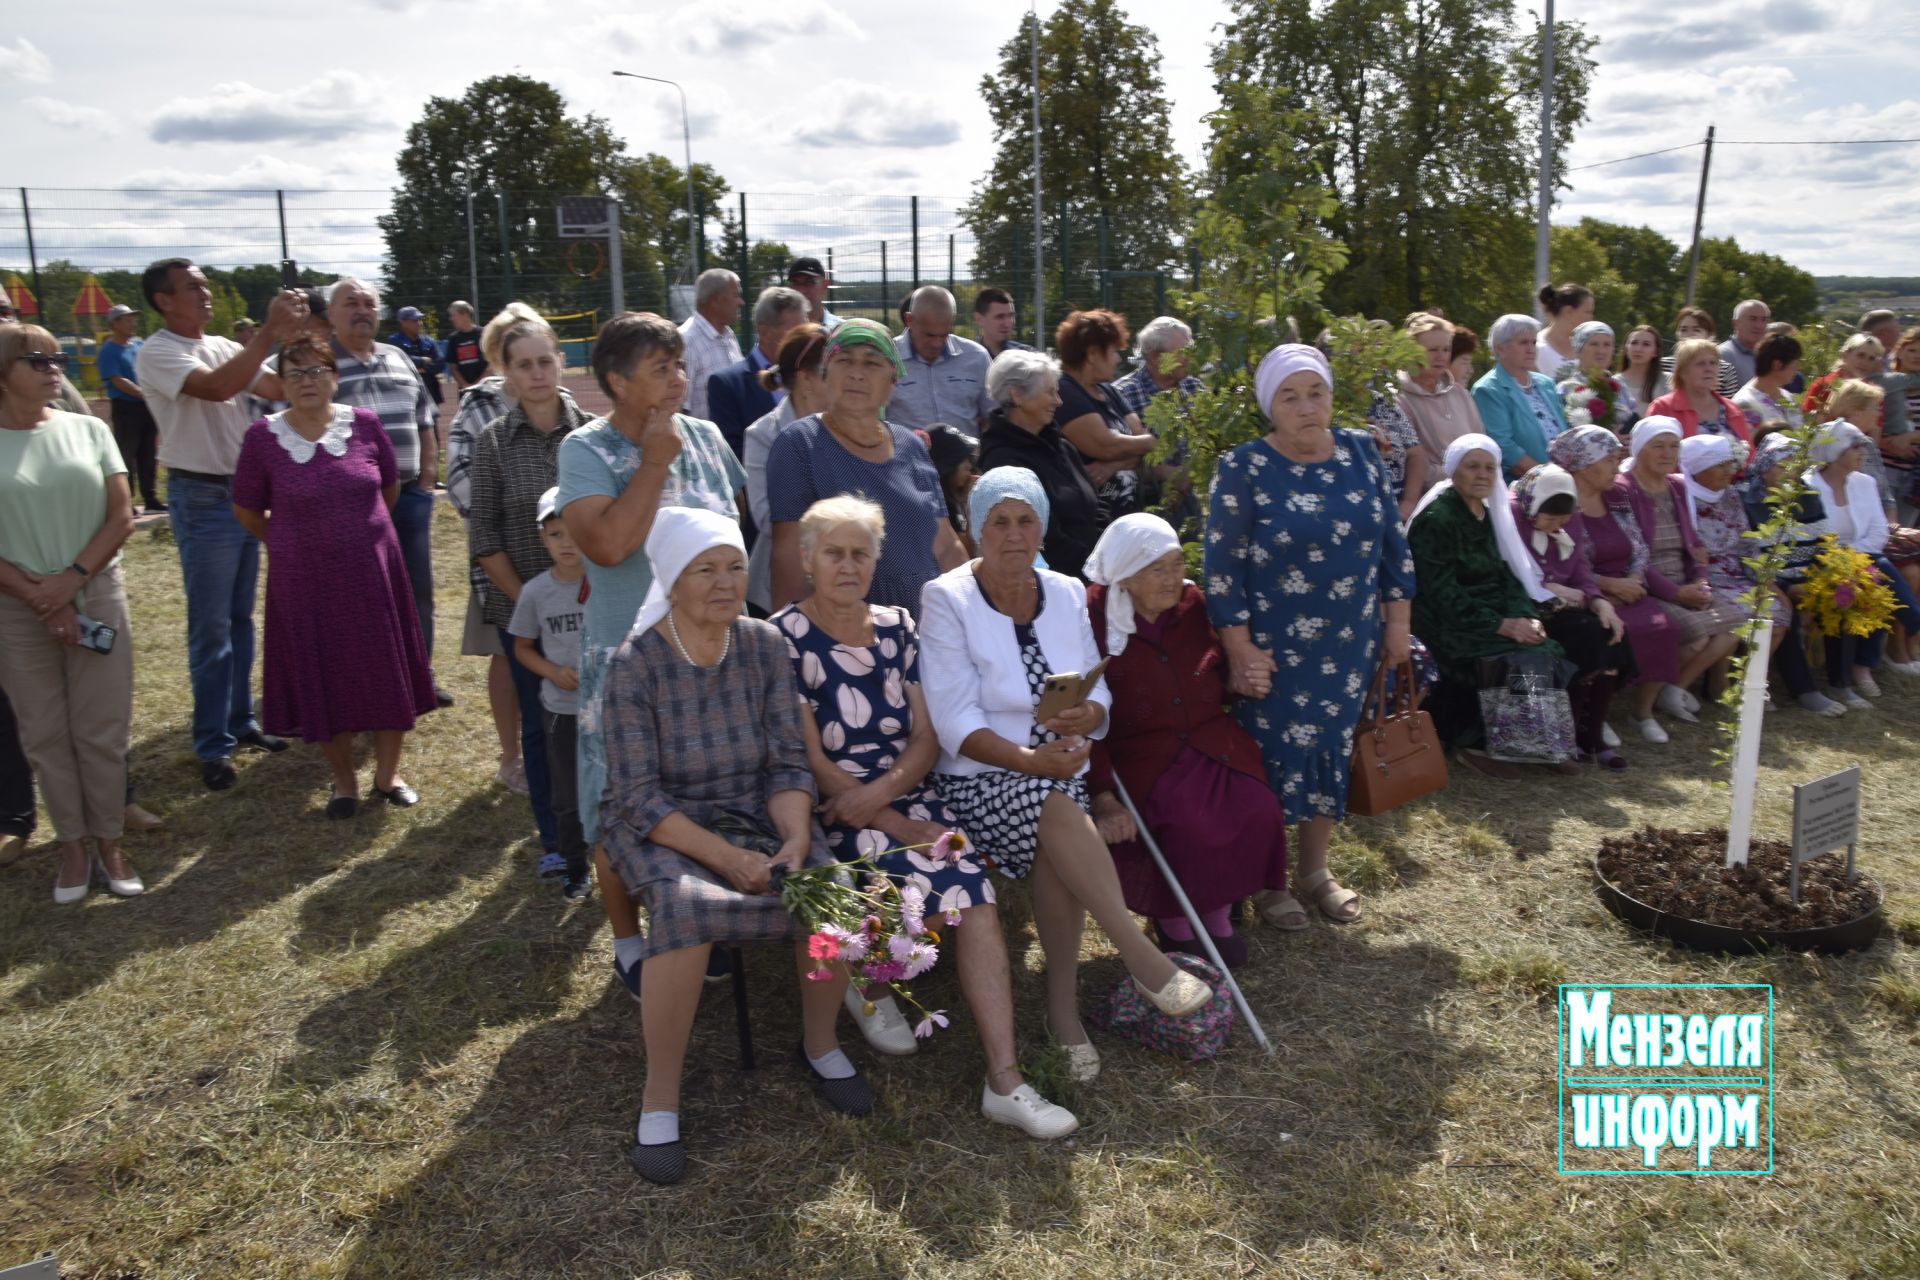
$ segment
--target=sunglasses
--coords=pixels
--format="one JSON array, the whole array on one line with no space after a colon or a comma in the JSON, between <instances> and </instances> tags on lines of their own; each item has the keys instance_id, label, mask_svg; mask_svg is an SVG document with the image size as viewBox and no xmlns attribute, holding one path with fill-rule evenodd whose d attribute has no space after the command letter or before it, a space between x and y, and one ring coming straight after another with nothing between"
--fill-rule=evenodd
<instances>
[{"instance_id":1,"label":"sunglasses","mask_svg":"<svg viewBox=\"0 0 1920 1280\"><path fill-rule=\"evenodd\" d=\"M325 375L333 374L335 370L328 366L316 364L307 366L283 369L281 377L288 382L310 381L318 381Z\"/></svg>"},{"instance_id":2,"label":"sunglasses","mask_svg":"<svg viewBox=\"0 0 1920 1280\"><path fill-rule=\"evenodd\" d=\"M64 353L42 353L36 352L19 356L16 360L25 361L36 372L65 371L71 363L72 357Z\"/></svg>"}]
</instances>

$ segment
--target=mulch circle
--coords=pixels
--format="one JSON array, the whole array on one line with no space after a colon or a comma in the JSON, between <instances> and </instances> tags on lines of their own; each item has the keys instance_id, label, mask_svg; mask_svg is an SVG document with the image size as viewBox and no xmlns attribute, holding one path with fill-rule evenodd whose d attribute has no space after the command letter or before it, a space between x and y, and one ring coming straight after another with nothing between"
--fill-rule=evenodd
<instances>
[{"instance_id":1,"label":"mulch circle","mask_svg":"<svg viewBox=\"0 0 1920 1280\"><path fill-rule=\"evenodd\" d=\"M1663 913L1736 930L1755 931L1809 930L1846 924L1873 912L1883 901L1879 883L1863 871L1849 884L1843 852L1801 864L1799 905L1793 904L1789 891L1790 843L1777 840L1753 840L1745 866L1726 867L1726 830L1680 831L1648 827L1634 833L1604 838L1596 861L1600 873L1622 892Z\"/></svg>"}]
</instances>

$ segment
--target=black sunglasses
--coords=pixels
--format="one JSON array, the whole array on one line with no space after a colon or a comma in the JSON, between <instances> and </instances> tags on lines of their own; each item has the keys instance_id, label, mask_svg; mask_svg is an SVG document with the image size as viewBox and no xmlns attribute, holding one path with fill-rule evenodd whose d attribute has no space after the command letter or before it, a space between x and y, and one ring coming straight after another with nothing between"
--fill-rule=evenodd
<instances>
[{"instance_id":1,"label":"black sunglasses","mask_svg":"<svg viewBox=\"0 0 1920 1280\"><path fill-rule=\"evenodd\" d=\"M71 362L72 357L64 353L44 353L34 352L17 357L17 359L27 362L34 371L42 373L55 370L64 372Z\"/></svg>"}]
</instances>

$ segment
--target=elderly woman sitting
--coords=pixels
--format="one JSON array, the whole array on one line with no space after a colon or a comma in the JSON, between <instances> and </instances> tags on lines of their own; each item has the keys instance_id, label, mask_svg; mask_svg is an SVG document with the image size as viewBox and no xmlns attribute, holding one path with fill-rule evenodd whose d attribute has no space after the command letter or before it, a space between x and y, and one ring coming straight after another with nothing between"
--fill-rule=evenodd
<instances>
[{"instance_id":1,"label":"elderly woman sitting","mask_svg":"<svg viewBox=\"0 0 1920 1280\"><path fill-rule=\"evenodd\" d=\"M1890 528L1877 486L1862 465L1874 448L1869 435L1845 420L1823 426L1809 451L1813 465L1803 479L1824 506L1831 532L1839 543L1869 555L1898 602L1895 619L1911 635L1920 632L1920 604L1900 570L1884 555ZM1829 639L1826 649L1831 696L1854 711L1867 705L1859 695L1878 696L1880 691L1871 673L1881 656L1887 632L1863 638L1845 636ZM1898 669L1910 674L1904 663Z\"/></svg>"},{"instance_id":2,"label":"elderly woman sitting","mask_svg":"<svg viewBox=\"0 0 1920 1280\"><path fill-rule=\"evenodd\" d=\"M601 713L608 776L599 829L607 857L627 891L645 901L649 916L639 975L647 1070L636 1143L628 1155L636 1171L655 1183L676 1183L685 1169L677 1114L682 1067L710 950L715 943L780 941L801 935L772 886L772 870L828 863L833 858L811 815L815 795L798 701L782 634L767 623L742 617L747 559L737 522L712 511L666 507L656 513L644 547L655 575L631 633L607 664ZM826 981L800 981L803 1023L802 1062L827 1104L850 1115L869 1114L872 1089L837 1046L833 1027L846 986L844 973ZM794 949L799 976L813 966L803 943Z\"/></svg>"},{"instance_id":3,"label":"elderly woman sitting","mask_svg":"<svg viewBox=\"0 0 1920 1280\"><path fill-rule=\"evenodd\" d=\"M926 584L922 605L923 674L941 750L935 784L967 834L1005 876L1031 879L1035 928L1047 960L1047 1019L1053 1037L1065 1047L1075 1080L1096 1076L1100 1058L1079 1022L1077 975L1082 928L1089 911L1106 932L1142 993L1170 1016L1190 1013L1211 998L1209 986L1173 965L1138 928L1129 914L1113 864L1089 814L1085 777L1092 740L1105 734L1110 697L1104 681L1097 681L1085 701L1040 724L1033 718L1050 674L1088 673L1100 662L1079 581L1035 565L1051 504L1036 475L1022 468L996 468L983 474L969 497L970 516L982 555Z\"/></svg>"},{"instance_id":4,"label":"elderly woman sitting","mask_svg":"<svg viewBox=\"0 0 1920 1280\"><path fill-rule=\"evenodd\" d=\"M900 883L917 887L924 895L928 917L942 915L952 924L961 986L973 1010L988 1068L979 1106L986 1117L1044 1139L1064 1136L1078 1128L1073 1114L1048 1102L1022 1079L1016 1060L1007 951L984 862L970 850L955 863L922 852L957 826L928 777L940 750L920 684L919 637L910 614L900 608L867 604L866 596L885 535L884 515L876 504L849 495L816 502L800 520L800 551L814 590L807 599L776 614L770 621L784 633L806 712L801 718L829 847L842 860L866 858ZM848 989L846 1002L873 1047L889 1054L912 1054L917 1040L892 998L883 988L863 994Z\"/></svg>"},{"instance_id":5,"label":"elderly woman sitting","mask_svg":"<svg viewBox=\"0 0 1920 1280\"><path fill-rule=\"evenodd\" d=\"M1569 690L1580 757L1614 771L1626 769L1628 762L1607 744L1607 716L1614 691L1637 673L1631 648L1625 639L1625 626L1611 601L1600 592L1583 545L1565 529L1575 514L1578 492L1575 478L1562 467L1550 463L1529 472L1512 486L1512 514L1546 590L1554 597L1539 603L1548 637L1557 642L1582 673Z\"/></svg>"},{"instance_id":6,"label":"elderly woman sitting","mask_svg":"<svg viewBox=\"0 0 1920 1280\"><path fill-rule=\"evenodd\" d=\"M1821 549L1829 528L1824 505L1810 489L1798 484L1788 466L1800 453L1800 445L1791 435L1776 433L1762 437L1748 468L1741 495L1750 529L1766 526L1776 506L1789 503L1793 511L1779 536L1785 558L1775 582L1791 603L1803 593L1803 583ZM1804 615L1796 608L1788 608L1783 626L1776 610L1776 631L1785 632L1785 639L1775 646L1773 661L1798 706L1829 719L1846 715L1848 706L1821 693L1808 658Z\"/></svg>"},{"instance_id":7,"label":"elderly woman sitting","mask_svg":"<svg viewBox=\"0 0 1920 1280\"><path fill-rule=\"evenodd\" d=\"M1555 381L1535 369L1539 329L1532 317L1515 313L1503 316L1490 329L1489 338L1496 364L1473 385L1473 396L1489 436L1499 445L1503 472L1516 478L1547 460L1547 445L1568 427Z\"/></svg>"},{"instance_id":8,"label":"elderly woman sitting","mask_svg":"<svg viewBox=\"0 0 1920 1280\"><path fill-rule=\"evenodd\" d=\"M1640 404L1625 381L1609 371L1616 349L1615 334L1610 325L1590 319L1574 328L1571 335L1572 353L1578 372L1560 381L1559 389L1563 397L1577 385L1593 389L1612 387L1614 398L1611 420L1596 423L1612 428L1624 436L1640 415Z\"/></svg>"},{"instance_id":9,"label":"elderly woman sitting","mask_svg":"<svg viewBox=\"0 0 1920 1280\"><path fill-rule=\"evenodd\" d=\"M1539 606L1556 597L1544 587L1516 528L1507 491L1499 476L1499 447L1490 437L1469 433L1450 444L1443 463L1444 477L1423 496L1407 531L1419 587L1413 599L1413 624L1440 668L1441 680L1426 704L1442 737L1455 745L1464 763L1491 776L1514 777L1514 771L1480 750L1485 735L1478 708L1479 661L1528 650L1561 656L1564 651L1547 634ZM1555 767L1573 772L1571 763Z\"/></svg>"},{"instance_id":10,"label":"elderly woman sitting","mask_svg":"<svg viewBox=\"0 0 1920 1280\"><path fill-rule=\"evenodd\" d=\"M1247 944L1233 933L1229 912L1235 904L1255 894L1283 895L1286 887L1286 826L1284 812L1268 783L1258 745L1223 708L1229 696L1225 651L1206 614L1204 593L1185 578L1182 550L1174 527L1158 516L1142 513L1122 517L1106 530L1088 562L1088 607L1096 641L1110 659L1105 676L1114 699L1108 734L1094 744L1089 784L1096 824L1111 848L1129 910L1155 918L1165 949L1202 953L1176 898L1140 841L1133 817L1118 796L1115 778L1121 779L1225 963L1236 968L1247 960ZM1297 902L1274 913L1282 928L1306 928L1306 915ZM1261 669L1248 679L1250 690L1264 696L1272 675Z\"/></svg>"},{"instance_id":11,"label":"elderly woman sitting","mask_svg":"<svg viewBox=\"0 0 1920 1280\"><path fill-rule=\"evenodd\" d=\"M1044 552L1048 567L1077 578L1109 517L1078 450L1054 422L1061 399L1059 388L1060 368L1052 359L1035 351L1004 351L990 367L986 387L996 406L980 439L979 467L982 472L1001 467L1023 468L1036 475L1052 506L1044 527Z\"/></svg>"}]
</instances>

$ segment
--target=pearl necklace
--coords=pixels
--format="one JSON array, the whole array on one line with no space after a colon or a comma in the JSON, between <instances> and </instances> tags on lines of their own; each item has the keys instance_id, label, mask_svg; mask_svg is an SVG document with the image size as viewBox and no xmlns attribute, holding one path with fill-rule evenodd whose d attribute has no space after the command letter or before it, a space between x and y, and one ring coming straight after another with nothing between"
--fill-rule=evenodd
<instances>
[{"instance_id":1,"label":"pearl necklace","mask_svg":"<svg viewBox=\"0 0 1920 1280\"><path fill-rule=\"evenodd\" d=\"M671 639L685 661L699 669L705 670L714 669L724 664L730 650L731 634L731 624L723 637L723 644L718 660L709 668L695 661L682 641L671 608L667 615Z\"/></svg>"}]
</instances>

